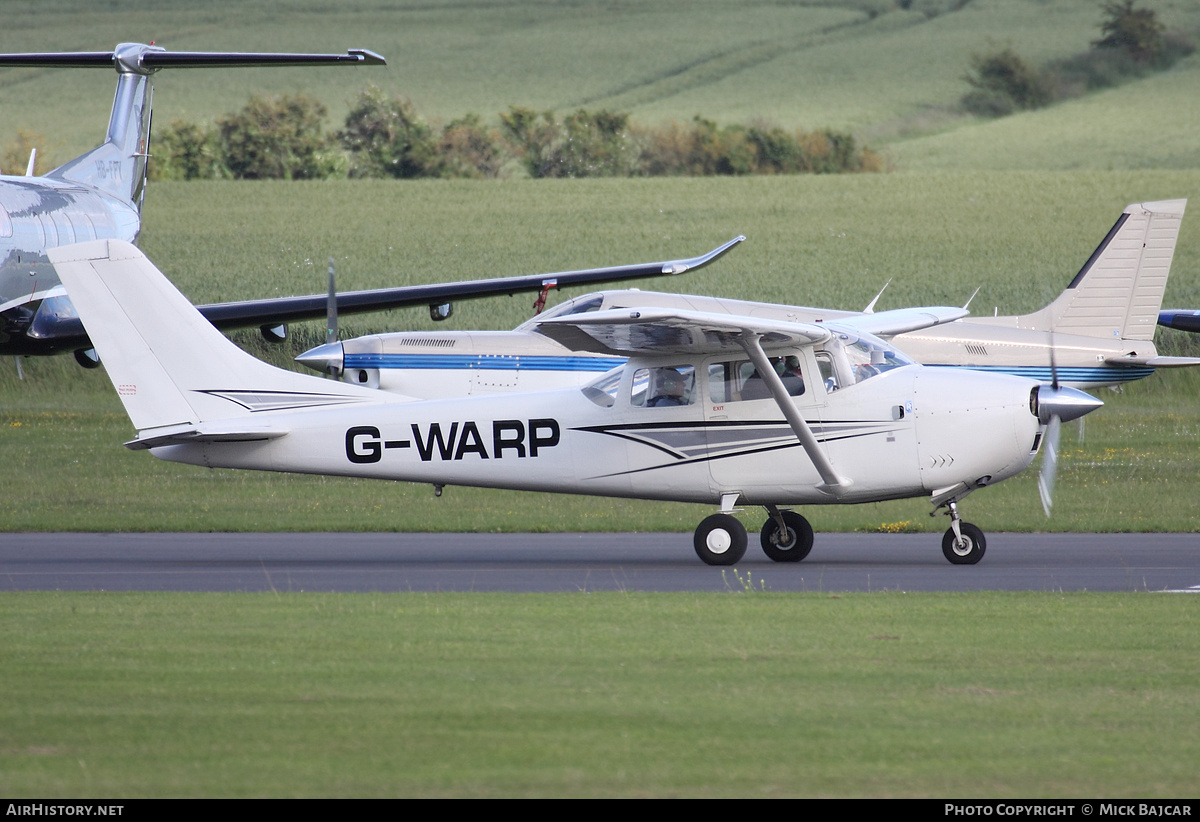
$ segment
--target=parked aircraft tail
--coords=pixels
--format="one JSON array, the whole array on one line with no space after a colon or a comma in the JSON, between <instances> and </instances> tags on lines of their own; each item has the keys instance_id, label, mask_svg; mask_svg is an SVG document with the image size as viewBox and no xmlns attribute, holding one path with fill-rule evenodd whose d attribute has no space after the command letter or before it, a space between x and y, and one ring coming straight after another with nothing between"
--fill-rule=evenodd
<instances>
[{"instance_id":1,"label":"parked aircraft tail","mask_svg":"<svg viewBox=\"0 0 1200 822\"><path fill-rule=\"evenodd\" d=\"M105 143L50 172L47 176L94 187L131 202L140 209L144 192L150 133L154 72L165 67L276 66L339 64L386 64L385 58L366 50L351 50L344 54L289 54L170 52L152 45L125 43L110 52L37 53L0 55L0 66L115 68L119 77Z\"/></svg>"},{"instance_id":2,"label":"parked aircraft tail","mask_svg":"<svg viewBox=\"0 0 1200 822\"><path fill-rule=\"evenodd\" d=\"M1057 299L1039 311L1014 318L1018 327L1057 333L1104 338L1149 341L1153 339L1181 223L1187 200L1180 199L1129 205L1077 275ZM984 317L975 322L988 322Z\"/></svg>"},{"instance_id":3,"label":"parked aircraft tail","mask_svg":"<svg viewBox=\"0 0 1200 822\"><path fill-rule=\"evenodd\" d=\"M131 447L145 447L199 439L266 438L287 433L272 426L269 413L250 422L245 419L265 412L379 401L379 391L275 368L244 352L215 329L134 245L120 240L99 240L48 250L48 255L71 296L85 327L140 437Z\"/></svg>"}]
</instances>

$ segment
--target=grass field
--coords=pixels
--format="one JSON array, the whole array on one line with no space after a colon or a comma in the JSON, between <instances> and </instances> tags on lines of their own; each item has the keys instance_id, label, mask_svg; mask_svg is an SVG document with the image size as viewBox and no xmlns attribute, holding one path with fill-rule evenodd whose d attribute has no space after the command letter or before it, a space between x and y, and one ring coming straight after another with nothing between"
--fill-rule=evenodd
<instances>
[{"instance_id":1,"label":"grass field","mask_svg":"<svg viewBox=\"0 0 1200 822\"><path fill-rule=\"evenodd\" d=\"M810 797L1193 798L1197 790L1196 684L1200 668L1196 609L1177 596L1019 594L915 595L894 592L868 595L773 594L371 595L6 594L0 602L0 792L7 797L188 797L411 796Z\"/></svg>"}]
</instances>

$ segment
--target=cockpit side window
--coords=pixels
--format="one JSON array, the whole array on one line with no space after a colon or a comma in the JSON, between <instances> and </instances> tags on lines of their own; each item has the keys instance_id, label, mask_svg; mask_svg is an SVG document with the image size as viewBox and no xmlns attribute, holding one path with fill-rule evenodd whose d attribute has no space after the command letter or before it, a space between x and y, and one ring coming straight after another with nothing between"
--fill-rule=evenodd
<instances>
[{"instance_id":1,"label":"cockpit side window","mask_svg":"<svg viewBox=\"0 0 1200 822\"><path fill-rule=\"evenodd\" d=\"M690 365L680 365L637 369L634 374L631 402L635 407L667 407L689 405L693 403L695 398L695 368Z\"/></svg>"}]
</instances>

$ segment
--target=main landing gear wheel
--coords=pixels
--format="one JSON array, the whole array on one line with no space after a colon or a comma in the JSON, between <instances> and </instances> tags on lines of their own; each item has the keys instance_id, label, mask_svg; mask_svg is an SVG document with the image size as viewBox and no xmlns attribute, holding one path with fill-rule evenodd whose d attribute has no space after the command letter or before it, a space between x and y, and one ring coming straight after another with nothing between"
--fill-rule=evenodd
<instances>
[{"instance_id":1,"label":"main landing gear wheel","mask_svg":"<svg viewBox=\"0 0 1200 822\"><path fill-rule=\"evenodd\" d=\"M747 545L747 534L745 529L737 519L727 514L714 514L703 520L695 531L694 540L695 551L701 560L710 565L719 566L732 566L744 557Z\"/></svg>"},{"instance_id":2,"label":"main landing gear wheel","mask_svg":"<svg viewBox=\"0 0 1200 822\"><path fill-rule=\"evenodd\" d=\"M763 525L760 535L762 548L767 557L776 562L800 562L810 553L814 540L814 534L811 525L803 516L791 511L779 512L786 526L786 532L782 533L775 517L769 517Z\"/></svg>"},{"instance_id":3,"label":"main landing gear wheel","mask_svg":"<svg viewBox=\"0 0 1200 822\"><path fill-rule=\"evenodd\" d=\"M976 564L983 558L986 548L986 539L981 529L971 523L960 522L961 541L956 540L953 528L947 529L943 537L942 546L943 552L947 560L953 564L962 565Z\"/></svg>"}]
</instances>

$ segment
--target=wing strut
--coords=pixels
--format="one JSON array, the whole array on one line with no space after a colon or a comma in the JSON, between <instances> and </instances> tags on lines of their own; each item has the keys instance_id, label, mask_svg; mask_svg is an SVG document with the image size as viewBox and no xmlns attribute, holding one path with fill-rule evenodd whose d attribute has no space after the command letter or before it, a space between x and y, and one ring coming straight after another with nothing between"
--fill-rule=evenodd
<instances>
[{"instance_id":1,"label":"wing strut","mask_svg":"<svg viewBox=\"0 0 1200 822\"><path fill-rule=\"evenodd\" d=\"M815 436L795 406L782 381L762 349L759 334L743 333L739 341L756 368L823 481L824 489L836 497L842 496L852 483L840 477L822 450Z\"/></svg>"}]
</instances>

